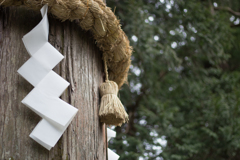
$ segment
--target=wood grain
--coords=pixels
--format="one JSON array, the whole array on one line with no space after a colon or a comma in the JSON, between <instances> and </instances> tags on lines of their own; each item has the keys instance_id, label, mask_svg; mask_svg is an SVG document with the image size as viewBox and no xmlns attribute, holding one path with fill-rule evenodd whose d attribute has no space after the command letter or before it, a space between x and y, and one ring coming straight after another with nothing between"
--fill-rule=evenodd
<instances>
[{"instance_id":1,"label":"wood grain","mask_svg":"<svg viewBox=\"0 0 240 160\"><path fill-rule=\"evenodd\" d=\"M49 16L50 28L49 42L66 57L53 69L70 83L70 87L62 94L61 98L79 109L77 114L57 144L50 152L31 139L29 135L41 118L21 103L21 100L30 92L33 87L24 79L17 74L17 70L30 58L22 42L21 38L34 27L36 26L41 19L40 13L33 12L21 7L12 7L8 8L0 8L0 160L8 160L12 159L17 160L56 160L60 159L69 160L102 160L106 159L106 152L107 146L106 141L105 126L99 122L98 114L100 98L98 89L103 80L103 68L101 54L97 48L90 33L82 31L74 22L61 22Z\"/></svg>"}]
</instances>

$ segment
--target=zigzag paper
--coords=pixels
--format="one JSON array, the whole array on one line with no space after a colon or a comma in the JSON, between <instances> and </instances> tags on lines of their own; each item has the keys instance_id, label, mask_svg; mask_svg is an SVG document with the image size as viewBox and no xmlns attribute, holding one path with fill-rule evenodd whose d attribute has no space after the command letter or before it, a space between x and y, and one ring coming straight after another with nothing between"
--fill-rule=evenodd
<instances>
[{"instance_id":1,"label":"zigzag paper","mask_svg":"<svg viewBox=\"0 0 240 160\"><path fill-rule=\"evenodd\" d=\"M118 160L120 156L118 155L114 152L108 148L108 159L111 160ZM107 129L107 140L109 141L111 138L116 137L116 132L108 128Z\"/></svg>"},{"instance_id":2,"label":"zigzag paper","mask_svg":"<svg viewBox=\"0 0 240 160\"><path fill-rule=\"evenodd\" d=\"M48 20L47 15L48 6L46 5L41 8L42 19L40 23L33 29L22 38L23 42L27 50L31 57L17 72L30 83L35 87L21 102L37 114L43 118L37 125L34 129L30 135L30 137L43 146L49 150L54 147L57 142L72 120L76 114L78 110L74 107L60 99L59 97L69 85L69 83L53 71L52 70L64 57L48 42L49 28L49 24Z\"/></svg>"}]
</instances>

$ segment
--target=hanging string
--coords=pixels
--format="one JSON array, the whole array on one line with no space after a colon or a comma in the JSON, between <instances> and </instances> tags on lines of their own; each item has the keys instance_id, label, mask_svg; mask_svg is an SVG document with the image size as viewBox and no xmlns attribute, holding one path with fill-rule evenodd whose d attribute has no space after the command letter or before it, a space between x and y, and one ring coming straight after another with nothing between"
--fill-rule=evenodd
<instances>
[{"instance_id":1,"label":"hanging string","mask_svg":"<svg viewBox=\"0 0 240 160\"><path fill-rule=\"evenodd\" d=\"M105 81L108 82L109 81L108 72L107 62L107 58L106 54L103 54L104 67L105 75Z\"/></svg>"}]
</instances>

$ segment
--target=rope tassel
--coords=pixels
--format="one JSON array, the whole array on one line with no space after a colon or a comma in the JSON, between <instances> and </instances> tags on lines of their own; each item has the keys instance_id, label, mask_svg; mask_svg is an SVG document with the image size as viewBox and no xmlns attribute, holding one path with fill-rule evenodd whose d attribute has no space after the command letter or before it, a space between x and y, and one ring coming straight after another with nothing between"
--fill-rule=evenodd
<instances>
[{"instance_id":1,"label":"rope tassel","mask_svg":"<svg viewBox=\"0 0 240 160\"><path fill-rule=\"evenodd\" d=\"M114 81L110 81L108 80L108 76L107 65L105 55L104 57L104 61L106 77L106 82L103 83L100 87L100 89L101 101L99 114L101 122L106 123L104 124L111 125L120 126L128 121L128 115L125 110L123 105L117 95L118 91L118 86Z\"/></svg>"}]
</instances>

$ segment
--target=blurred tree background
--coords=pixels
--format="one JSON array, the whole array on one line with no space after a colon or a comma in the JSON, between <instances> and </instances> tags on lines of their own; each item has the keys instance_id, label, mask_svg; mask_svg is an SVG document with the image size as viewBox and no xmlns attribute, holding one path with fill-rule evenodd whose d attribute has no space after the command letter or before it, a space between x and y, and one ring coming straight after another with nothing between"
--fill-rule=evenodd
<instances>
[{"instance_id":1,"label":"blurred tree background","mask_svg":"<svg viewBox=\"0 0 240 160\"><path fill-rule=\"evenodd\" d=\"M107 4L113 9L121 21L123 29L131 40L134 51L132 58L132 65L130 69L129 84L124 86L120 93L121 99L129 114L130 122L124 126L115 128L117 132L117 137L111 140L109 148L113 149L121 156L121 160L211 160L240 160L240 51L240 0L234 0L121 0L107 0Z\"/></svg>"}]
</instances>

